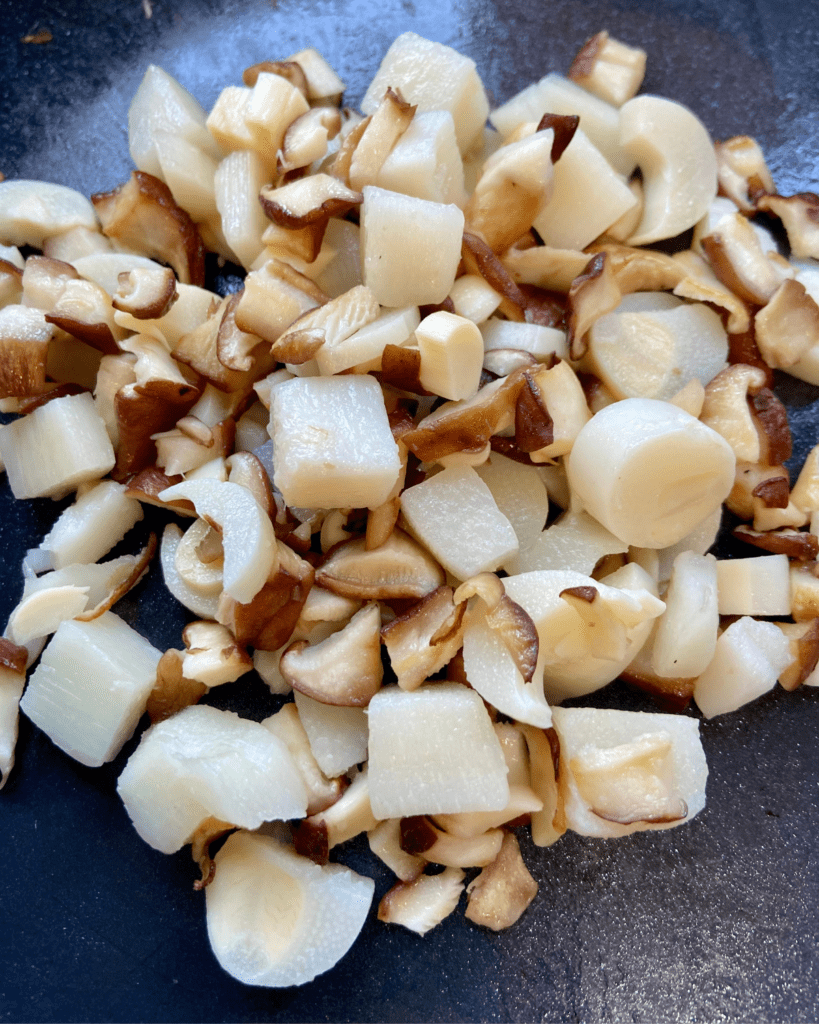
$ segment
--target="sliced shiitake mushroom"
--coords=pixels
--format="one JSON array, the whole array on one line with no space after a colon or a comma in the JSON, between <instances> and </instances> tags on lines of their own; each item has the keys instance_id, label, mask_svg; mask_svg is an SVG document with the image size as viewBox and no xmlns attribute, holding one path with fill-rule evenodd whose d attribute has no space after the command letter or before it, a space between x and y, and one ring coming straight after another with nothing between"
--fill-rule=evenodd
<instances>
[{"instance_id":1,"label":"sliced shiitake mushroom","mask_svg":"<svg viewBox=\"0 0 819 1024\"><path fill-rule=\"evenodd\" d=\"M427 679L446 665L460 648L463 641L463 618L467 604L454 605L452 588L446 585L436 588L406 612L381 628L381 636L389 654L391 665L401 688L407 690L415 689Z\"/></svg>"},{"instance_id":2,"label":"sliced shiitake mushroom","mask_svg":"<svg viewBox=\"0 0 819 1024\"><path fill-rule=\"evenodd\" d=\"M386 542L376 549L367 550L364 538L349 541L336 546L316 571L316 583L338 595L366 600L390 600L402 598L420 599L444 583L444 572L428 552L401 530L395 529Z\"/></svg>"},{"instance_id":3,"label":"sliced shiitake mushroom","mask_svg":"<svg viewBox=\"0 0 819 1024\"><path fill-rule=\"evenodd\" d=\"M165 315L177 298L176 279L172 270L167 267L137 268L119 274L117 291L112 298L112 304L114 308L128 313L137 319L157 319Z\"/></svg>"},{"instance_id":4,"label":"sliced shiitake mushroom","mask_svg":"<svg viewBox=\"0 0 819 1024\"><path fill-rule=\"evenodd\" d=\"M482 870L467 887L468 900L465 916L474 923L496 931L509 927L518 920L537 894L538 885L524 864L517 839L513 833L505 833L499 853L494 861Z\"/></svg>"}]
</instances>

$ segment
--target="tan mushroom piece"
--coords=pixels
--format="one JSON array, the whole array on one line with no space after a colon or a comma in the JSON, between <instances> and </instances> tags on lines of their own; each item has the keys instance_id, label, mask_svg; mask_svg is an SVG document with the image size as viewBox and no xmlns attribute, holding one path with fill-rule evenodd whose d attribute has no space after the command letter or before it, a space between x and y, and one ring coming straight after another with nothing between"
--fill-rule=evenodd
<instances>
[{"instance_id":1,"label":"tan mushroom piece","mask_svg":"<svg viewBox=\"0 0 819 1024\"><path fill-rule=\"evenodd\" d=\"M645 72L647 56L644 50L629 46L613 38L604 30L589 39L575 57L568 73L568 78L600 98L618 107L636 95L642 83Z\"/></svg>"},{"instance_id":2,"label":"tan mushroom piece","mask_svg":"<svg viewBox=\"0 0 819 1024\"><path fill-rule=\"evenodd\" d=\"M479 874L467 887L468 900L465 916L474 923L498 931L509 927L517 921L537 894L538 886L523 862L518 842L513 833L507 833L504 837L500 851L494 861L482 870Z\"/></svg>"},{"instance_id":3,"label":"tan mushroom piece","mask_svg":"<svg viewBox=\"0 0 819 1024\"><path fill-rule=\"evenodd\" d=\"M400 882L387 892L379 904L378 919L384 923L401 925L418 934L423 935L440 923L443 919L455 910L463 888L464 873L460 868L448 867L442 873L433 875L423 874L411 882Z\"/></svg>"},{"instance_id":4,"label":"tan mushroom piece","mask_svg":"<svg viewBox=\"0 0 819 1024\"><path fill-rule=\"evenodd\" d=\"M715 142L715 150L717 158L720 193L729 197L742 212L751 213L756 209L760 198L775 192L773 180L765 161L764 155L757 141L749 136L736 136L724 142Z\"/></svg>"},{"instance_id":5,"label":"tan mushroom piece","mask_svg":"<svg viewBox=\"0 0 819 1024\"><path fill-rule=\"evenodd\" d=\"M621 144L636 160L643 174L645 203L640 225L630 240L630 245L643 245L675 236L696 224L706 212L717 193L717 163L712 143L702 122L690 111L681 104L655 96L641 96L626 102L620 110Z\"/></svg>"},{"instance_id":6,"label":"tan mushroom piece","mask_svg":"<svg viewBox=\"0 0 819 1024\"><path fill-rule=\"evenodd\" d=\"M200 682L210 688L234 681L252 669L252 660L245 650L238 644L230 631L220 624L208 621L196 621L187 624L182 634L186 650L182 657L182 672L186 678Z\"/></svg>"},{"instance_id":7,"label":"tan mushroom piece","mask_svg":"<svg viewBox=\"0 0 819 1024\"><path fill-rule=\"evenodd\" d=\"M177 298L176 280L170 268L158 267L154 269L138 268L118 274L118 287L112 298L114 308L128 313L138 319L157 319L165 315Z\"/></svg>"}]
</instances>

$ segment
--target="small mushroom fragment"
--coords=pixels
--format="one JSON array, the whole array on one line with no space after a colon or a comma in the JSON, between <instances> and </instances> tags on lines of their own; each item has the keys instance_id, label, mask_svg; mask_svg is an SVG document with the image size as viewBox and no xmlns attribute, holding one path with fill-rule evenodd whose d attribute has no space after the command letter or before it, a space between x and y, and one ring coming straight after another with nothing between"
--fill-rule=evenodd
<instances>
[{"instance_id":1,"label":"small mushroom fragment","mask_svg":"<svg viewBox=\"0 0 819 1024\"><path fill-rule=\"evenodd\" d=\"M365 600L390 600L400 598L420 599L444 583L444 573L440 566L424 548L399 529L395 529L387 540L378 549L368 550L364 539L351 540L334 548L316 571L316 583L338 595Z\"/></svg>"},{"instance_id":2,"label":"small mushroom fragment","mask_svg":"<svg viewBox=\"0 0 819 1024\"><path fill-rule=\"evenodd\" d=\"M816 534L790 529L763 531L757 531L741 525L734 530L734 536L757 547L775 554L785 554L788 558L803 561L814 561L819 553L819 538Z\"/></svg>"},{"instance_id":3,"label":"small mushroom fragment","mask_svg":"<svg viewBox=\"0 0 819 1024\"><path fill-rule=\"evenodd\" d=\"M476 835L466 836L451 835L435 826L430 819L420 816L401 819L401 837L402 847L409 852L420 854L427 862L449 867L483 867L493 861L501 848L504 833L497 827Z\"/></svg>"},{"instance_id":4,"label":"small mushroom fragment","mask_svg":"<svg viewBox=\"0 0 819 1024\"><path fill-rule=\"evenodd\" d=\"M28 245L41 250L46 239L77 227L83 227L93 231L98 231L98 223L94 208L84 195L65 186L43 182L26 180L10 180L0 182L0 240L6 244L14 246Z\"/></svg>"},{"instance_id":5,"label":"small mushroom fragment","mask_svg":"<svg viewBox=\"0 0 819 1024\"><path fill-rule=\"evenodd\" d=\"M427 864L422 856L408 853L401 847L401 827L404 819L389 819L378 823L368 834L368 841L371 851L385 863L401 881L407 883L412 882L420 876Z\"/></svg>"},{"instance_id":6,"label":"small mushroom fragment","mask_svg":"<svg viewBox=\"0 0 819 1024\"><path fill-rule=\"evenodd\" d=\"M454 605L452 587L442 586L428 594L408 611L381 628L381 637L388 651L392 668L396 674L399 687L405 690L414 690L447 664L461 647L463 636L463 619L467 604Z\"/></svg>"},{"instance_id":7,"label":"small mushroom fragment","mask_svg":"<svg viewBox=\"0 0 819 1024\"><path fill-rule=\"evenodd\" d=\"M391 151L412 122L416 107L404 101L400 94L391 87L388 87L379 105L368 119L351 157L348 176L350 187L355 190L360 190L365 184L375 184L382 166Z\"/></svg>"},{"instance_id":8,"label":"small mushroom fragment","mask_svg":"<svg viewBox=\"0 0 819 1024\"><path fill-rule=\"evenodd\" d=\"M790 277L792 273L783 261L779 261L763 251L759 239L747 218L736 211L721 218L712 233L701 239L701 245L720 281L743 301L755 305L764 305L771 299L785 278Z\"/></svg>"},{"instance_id":9,"label":"small mushroom fragment","mask_svg":"<svg viewBox=\"0 0 819 1024\"><path fill-rule=\"evenodd\" d=\"M0 638L0 790L4 786L14 765L16 740L18 734L19 704L25 686L28 655L26 648L15 644L7 638Z\"/></svg>"},{"instance_id":10,"label":"small mushroom fragment","mask_svg":"<svg viewBox=\"0 0 819 1024\"><path fill-rule=\"evenodd\" d=\"M513 833L506 833L500 851L494 861L482 870L479 874L467 887L468 900L465 916L474 923L482 925L496 931L509 927L517 921L537 894L538 886L526 867L521 856L518 842Z\"/></svg>"},{"instance_id":11,"label":"small mushroom fragment","mask_svg":"<svg viewBox=\"0 0 819 1024\"><path fill-rule=\"evenodd\" d=\"M618 107L636 95L642 83L645 72L647 55L642 49L631 47L613 38L604 30L587 40L575 57L568 73L568 78L608 103Z\"/></svg>"},{"instance_id":12,"label":"small mushroom fragment","mask_svg":"<svg viewBox=\"0 0 819 1024\"><path fill-rule=\"evenodd\" d=\"M277 170L280 175L303 168L324 157L327 151L329 141L335 138L342 126L341 116L338 110L326 107L316 107L305 112L291 122L285 133L277 159Z\"/></svg>"},{"instance_id":13,"label":"small mushroom fragment","mask_svg":"<svg viewBox=\"0 0 819 1024\"><path fill-rule=\"evenodd\" d=\"M409 882L400 882L387 892L379 904L378 919L386 924L398 924L423 936L456 909L463 887L464 871L455 867L448 867L441 873L433 875L424 874Z\"/></svg>"},{"instance_id":14,"label":"small mushroom fragment","mask_svg":"<svg viewBox=\"0 0 819 1024\"><path fill-rule=\"evenodd\" d=\"M760 351L767 364L773 368L794 369L798 376L798 362L819 343L819 305L798 280L785 279L765 306L756 315L754 320L755 336Z\"/></svg>"},{"instance_id":15,"label":"small mushroom fragment","mask_svg":"<svg viewBox=\"0 0 819 1024\"><path fill-rule=\"evenodd\" d=\"M788 639L790 652L793 658L791 663L779 676L779 683L786 690L794 690L804 683L814 685L813 677L819 658L819 619L813 619L806 622L791 623L783 622L775 623Z\"/></svg>"},{"instance_id":16,"label":"small mushroom fragment","mask_svg":"<svg viewBox=\"0 0 819 1024\"><path fill-rule=\"evenodd\" d=\"M166 185L157 178L143 171L133 171L129 181L110 192L91 196L102 226L103 234L145 255L169 263L182 283L204 285L204 247L196 227L187 213L178 206Z\"/></svg>"},{"instance_id":17,"label":"small mushroom fragment","mask_svg":"<svg viewBox=\"0 0 819 1024\"><path fill-rule=\"evenodd\" d=\"M301 315L280 335L271 348L271 355L278 360L291 364L305 363L315 355L324 344L336 348L360 329L376 320L380 312L380 307L372 292L363 285L359 285L322 305Z\"/></svg>"},{"instance_id":18,"label":"small mushroom fragment","mask_svg":"<svg viewBox=\"0 0 819 1024\"><path fill-rule=\"evenodd\" d=\"M620 110L620 137L622 146L638 163L642 172L645 198L642 221L630 241L631 245L643 245L673 237L696 224L706 212L717 193L717 160L707 130L695 115L681 104L655 96L641 96L627 101Z\"/></svg>"},{"instance_id":19,"label":"small mushroom fragment","mask_svg":"<svg viewBox=\"0 0 819 1024\"><path fill-rule=\"evenodd\" d=\"M566 825L562 794L559 785L559 777L561 762L561 746L557 731L552 727L545 730L520 722L517 727L525 739L528 755L531 789L543 804L541 810L531 810L531 835L535 845L543 847L552 845L566 832Z\"/></svg>"},{"instance_id":20,"label":"small mushroom fragment","mask_svg":"<svg viewBox=\"0 0 819 1024\"><path fill-rule=\"evenodd\" d=\"M185 678L203 683L209 688L234 681L253 668L252 659L223 625L208 621L195 621L187 624L182 634L186 649L182 657L182 671Z\"/></svg>"},{"instance_id":21,"label":"small mushroom fragment","mask_svg":"<svg viewBox=\"0 0 819 1024\"><path fill-rule=\"evenodd\" d=\"M118 288L111 301L114 308L128 313L138 319L156 319L165 315L177 298L176 279L171 269L166 267L157 267L156 269L138 268L118 274Z\"/></svg>"},{"instance_id":22,"label":"small mushroom fragment","mask_svg":"<svg viewBox=\"0 0 819 1024\"><path fill-rule=\"evenodd\" d=\"M259 200L266 215L272 222L280 227L293 230L322 225L321 236L330 217L343 217L352 209L360 205L364 198L360 192L350 188L333 176L322 173L316 173L276 187L267 186L261 190Z\"/></svg>"},{"instance_id":23,"label":"small mushroom fragment","mask_svg":"<svg viewBox=\"0 0 819 1024\"><path fill-rule=\"evenodd\" d=\"M569 317L568 322L568 340L570 357L575 360L580 359L588 350L588 332L599 318L616 309L622 299L622 292L615 278L612 261L604 251L595 255L589 260L581 274L574 278L568 293Z\"/></svg>"},{"instance_id":24,"label":"small mushroom fragment","mask_svg":"<svg viewBox=\"0 0 819 1024\"><path fill-rule=\"evenodd\" d=\"M317 865L300 856L284 843L266 835L238 832L231 836L215 857L216 875L206 890L208 937L217 960L229 974L246 984L269 987L281 987L304 984L335 965L350 948L363 927L372 898L375 883L338 864Z\"/></svg>"},{"instance_id":25,"label":"small mushroom fragment","mask_svg":"<svg viewBox=\"0 0 819 1024\"><path fill-rule=\"evenodd\" d=\"M163 654L157 665L156 681L147 699L146 711L152 724L166 720L185 708L197 703L207 691L207 686L203 683L185 678L183 674L181 652L171 649Z\"/></svg>"},{"instance_id":26,"label":"small mushroom fragment","mask_svg":"<svg viewBox=\"0 0 819 1024\"><path fill-rule=\"evenodd\" d=\"M756 140L748 136L735 136L724 142L714 143L717 159L720 194L728 196L742 212L751 213L755 210L761 198L766 198L775 192L775 186L761 149Z\"/></svg>"},{"instance_id":27,"label":"small mushroom fragment","mask_svg":"<svg viewBox=\"0 0 819 1024\"><path fill-rule=\"evenodd\" d=\"M307 789L308 797L307 812L308 816L324 811L338 800L343 790L343 779L328 779L319 766L312 752L309 739L300 718L296 705L288 703L283 705L279 711L263 720L262 724L285 744L298 768Z\"/></svg>"},{"instance_id":28,"label":"small mushroom fragment","mask_svg":"<svg viewBox=\"0 0 819 1024\"><path fill-rule=\"evenodd\" d=\"M273 258L247 275L241 297L234 314L237 327L241 330L259 337L271 343L299 316L327 300L327 296L309 279L283 261Z\"/></svg>"},{"instance_id":29,"label":"small mushroom fragment","mask_svg":"<svg viewBox=\"0 0 819 1024\"><path fill-rule=\"evenodd\" d=\"M774 214L781 219L787 232L792 256L799 258L808 258L819 259L819 197L813 193L807 192L788 197L772 194L760 196L756 204L757 209Z\"/></svg>"},{"instance_id":30,"label":"small mushroom fragment","mask_svg":"<svg viewBox=\"0 0 819 1024\"><path fill-rule=\"evenodd\" d=\"M370 804L367 768L356 774L351 784L345 789L341 796L325 809L306 818L293 829L295 849L319 863L326 863L329 850L361 833L373 829L377 823Z\"/></svg>"},{"instance_id":31,"label":"small mushroom fragment","mask_svg":"<svg viewBox=\"0 0 819 1024\"><path fill-rule=\"evenodd\" d=\"M383 671L380 654L380 638L381 618L378 604L374 601L358 611L344 628L330 635L326 640L314 645L301 640L294 643L281 655L280 670L286 681L294 688L323 703L347 706L366 706L381 686Z\"/></svg>"}]
</instances>

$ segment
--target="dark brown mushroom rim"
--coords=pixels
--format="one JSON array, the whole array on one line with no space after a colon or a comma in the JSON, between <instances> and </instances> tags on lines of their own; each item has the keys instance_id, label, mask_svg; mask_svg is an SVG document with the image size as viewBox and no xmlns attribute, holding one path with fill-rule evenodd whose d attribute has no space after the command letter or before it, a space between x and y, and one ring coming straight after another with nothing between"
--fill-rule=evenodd
<instances>
[{"instance_id":1,"label":"dark brown mushroom rim","mask_svg":"<svg viewBox=\"0 0 819 1024\"><path fill-rule=\"evenodd\" d=\"M1 668L19 675L24 676L28 659L28 651L25 647L17 645L7 638L0 637L0 668Z\"/></svg>"},{"instance_id":2,"label":"dark brown mushroom rim","mask_svg":"<svg viewBox=\"0 0 819 1024\"><path fill-rule=\"evenodd\" d=\"M537 127L537 132L551 128L554 132L554 139L550 155L553 164L558 161L572 140L579 125L580 119L578 115L561 115L549 113L545 113L540 120Z\"/></svg>"},{"instance_id":3,"label":"dark brown mushroom rim","mask_svg":"<svg viewBox=\"0 0 819 1024\"><path fill-rule=\"evenodd\" d=\"M156 682L148 697L146 710L152 724L166 720L181 710L198 702L208 689L204 683L184 677L182 670L182 659L179 651L171 649L163 654L157 665Z\"/></svg>"},{"instance_id":4,"label":"dark brown mushroom rim","mask_svg":"<svg viewBox=\"0 0 819 1024\"><path fill-rule=\"evenodd\" d=\"M607 814L594 807L589 808L592 813L603 820L625 826L638 823L653 824L669 824L684 820L688 817L688 807L686 801L680 798L678 802L679 810L675 813L669 813L664 815L648 816L618 816Z\"/></svg>"},{"instance_id":5,"label":"dark brown mushroom rim","mask_svg":"<svg viewBox=\"0 0 819 1024\"><path fill-rule=\"evenodd\" d=\"M748 401L756 423L761 429L762 455L761 462L771 466L783 465L792 455L792 438L786 408L774 393L767 386L754 393L749 394Z\"/></svg>"},{"instance_id":6,"label":"dark brown mushroom rim","mask_svg":"<svg viewBox=\"0 0 819 1024\"><path fill-rule=\"evenodd\" d=\"M117 240L139 252L170 265L182 283L204 286L205 280L205 248L198 230L188 213L175 202L169 188L161 180L143 171L134 171L128 181L109 192L93 194L91 199L101 223L103 234Z\"/></svg>"},{"instance_id":7,"label":"dark brown mushroom rim","mask_svg":"<svg viewBox=\"0 0 819 1024\"><path fill-rule=\"evenodd\" d=\"M260 73L274 74L287 80L308 99L308 84L306 76L300 64L294 61L263 61L249 67L243 71L242 78L244 85L251 88L256 85Z\"/></svg>"},{"instance_id":8,"label":"dark brown mushroom rim","mask_svg":"<svg viewBox=\"0 0 819 1024\"><path fill-rule=\"evenodd\" d=\"M797 689L813 672L819 662L819 617L811 620L807 628L797 640L791 640L791 644L796 646L796 660L780 675L779 682L783 688L791 691Z\"/></svg>"},{"instance_id":9,"label":"dark brown mushroom rim","mask_svg":"<svg viewBox=\"0 0 819 1024\"><path fill-rule=\"evenodd\" d=\"M136 319L158 319L166 314L178 297L175 277L171 269L167 267L152 269L142 267L123 272L118 275L118 286L111 303L115 309L126 312Z\"/></svg>"},{"instance_id":10,"label":"dark brown mushroom rim","mask_svg":"<svg viewBox=\"0 0 819 1024\"><path fill-rule=\"evenodd\" d=\"M733 530L733 535L743 541L768 552L776 554L784 554L793 559L801 561L814 561L819 555L819 537L811 533L798 531L791 529L786 529L763 532L754 530L747 526L741 525Z\"/></svg>"},{"instance_id":11,"label":"dark brown mushroom rim","mask_svg":"<svg viewBox=\"0 0 819 1024\"><path fill-rule=\"evenodd\" d=\"M339 178L320 173L295 180L281 187L267 186L260 191L259 200L267 217L280 227L291 229L303 228L327 220L331 217L344 217L349 211L363 202L363 194L347 187Z\"/></svg>"}]
</instances>

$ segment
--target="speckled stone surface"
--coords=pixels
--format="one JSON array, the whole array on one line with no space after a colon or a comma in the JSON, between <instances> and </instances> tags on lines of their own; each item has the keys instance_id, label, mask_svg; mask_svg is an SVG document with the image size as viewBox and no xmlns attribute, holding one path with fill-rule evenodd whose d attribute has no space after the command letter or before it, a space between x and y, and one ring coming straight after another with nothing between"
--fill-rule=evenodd
<instances>
[{"instance_id":1,"label":"speckled stone surface","mask_svg":"<svg viewBox=\"0 0 819 1024\"><path fill-rule=\"evenodd\" d=\"M195 872L187 853L165 858L138 840L115 793L115 781L135 741L108 767L90 771L58 752L40 732L23 721L15 771L0 798L0 1021L542 1021L807 1022L819 1019L818 915L819 825L819 691L775 692L737 714L702 724L711 773L706 811L681 829L606 842L570 836L545 852L524 842L524 854L541 890L519 925L498 936L471 926L457 912L425 939L369 919L359 942L335 969L303 988L279 991L247 989L223 974L211 956L205 932L203 898L191 890ZM716 138L749 131L761 140L782 193L819 188L819 30L813 4L796 0L399 0L279 0L155 0L146 7L138 0L0 0L0 168L6 175L59 181L88 193L117 185L131 171L125 127L127 106L147 63L154 61L179 78L206 107L251 63L315 44L348 83L347 102L357 103L391 38L407 28L455 46L475 59L484 82L498 103L547 70L565 70L582 41L601 27L650 53L645 90L679 99L697 111ZM59 508L50 502L13 503L4 482L0 496L0 547L7 580L0 593L2 622L21 593L20 558L43 535ZM119 610L161 646L178 646L183 613L170 610L154 575ZM815 388L786 386L797 435L797 461L819 438ZM258 719L274 709L266 688L258 684L221 687L218 702ZM377 899L390 887L388 875L360 840L339 852L339 859L375 878ZM598 705L653 710L647 702L614 685L594 697ZM53 34L44 46L19 41L42 28Z\"/></svg>"}]
</instances>

